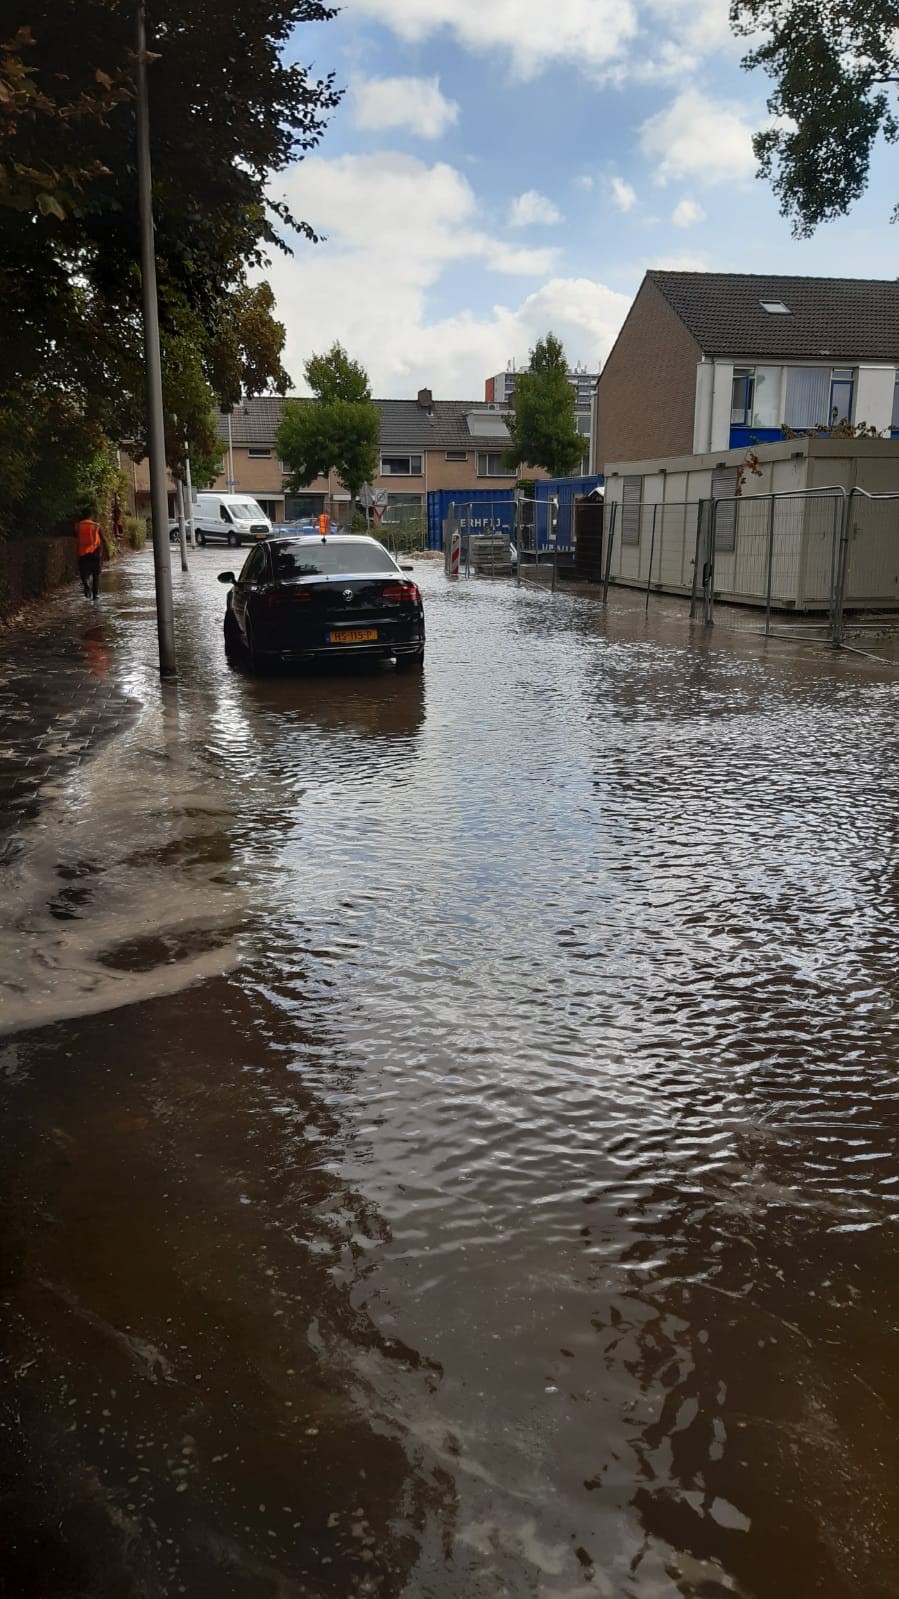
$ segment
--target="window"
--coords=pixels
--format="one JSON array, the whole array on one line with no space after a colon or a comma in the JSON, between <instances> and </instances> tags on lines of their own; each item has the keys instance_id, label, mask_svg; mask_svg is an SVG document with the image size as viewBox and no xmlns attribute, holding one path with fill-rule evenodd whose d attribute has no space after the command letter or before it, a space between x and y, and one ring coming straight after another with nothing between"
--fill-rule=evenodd
<instances>
[{"instance_id":1,"label":"window","mask_svg":"<svg viewBox=\"0 0 899 1599\"><path fill-rule=\"evenodd\" d=\"M784 419L789 428L813 428L828 421L831 378L830 368L808 367L787 367L785 415Z\"/></svg>"},{"instance_id":2,"label":"window","mask_svg":"<svg viewBox=\"0 0 899 1599\"><path fill-rule=\"evenodd\" d=\"M830 406L829 421L832 426L851 421L852 415L854 383L854 372L850 369L835 369L832 374L830 393Z\"/></svg>"},{"instance_id":3,"label":"window","mask_svg":"<svg viewBox=\"0 0 899 1599\"><path fill-rule=\"evenodd\" d=\"M230 524L233 520L231 515L226 506L222 505L220 507L220 519L225 522Z\"/></svg>"},{"instance_id":4,"label":"window","mask_svg":"<svg viewBox=\"0 0 899 1599\"><path fill-rule=\"evenodd\" d=\"M729 553L734 551L736 546L737 478L737 468L716 468L712 473L711 488L712 501L718 502L715 519L715 549L717 553Z\"/></svg>"},{"instance_id":5,"label":"window","mask_svg":"<svg viewBox=\"0 0 899 1599\"><path fill-rule=\"evenodd\" d=\"M770 314L791 314L789 308L781 301L759 301L760 305L763 310Z\"/></svg>"},{"instance_id":6,"label":"window","mask_svg":"<svg viewBox=\"0 0 899 1599\"><path fill-rule=\"evenodd\" d=\"M467 462L468 458L468 451L460 450L445 451L445 462Z\"/></svg>"},{"instance_id":7,"label":"window","mask_svg":"<svg viewBox=\"0 0 899 1599\"><path fill-rule=\"evenodd\" d=\"M754 379L753 371L735 367L732 388L731 417L731 426L747 426L751 422Z\"/></svg>"},{"instance_id":8,"label":"window","mask_svg":"<svg viewBox=\"0 0 899 1599\"><path fill-rule=\"evenodd\" d=\"M623 487L621 511L621 545L638 545L640 541L641 507L643 482L642 476L626 476L623 480Z\"/></svg>"},{"instance_id":9,"label":"window","mask_svg":"<svg viewBox=\"0 0 899 1599\"><path fill-rule=\"evenodd\" d=\"M481 477L508 476L515 476L517 472L504 466L502 452L477 452L477 476Z\"/></svg>"},{"instance_id":10,"label":"window","mask_svg":"<svg viewBox=\"0 0 899 1599\"><path fill-rule=\"evenodd\" d=\"M259 446L252 446L247 449L248 458L253 459L270 459L272 455L271 449Z\"/></svg>"},{"instance_id":11,"label":"window","mask_svg":"<svg viewBox=\"0 0 899 1599\"><path fill-rule=\"evenodd\" d=\"M781 400L782 368L778 366L758 366L754 369L751 425L756 427L779 428L782 421L782 404Z\"/></svg>"},{"instance_id":12,"label":"window","mask_svg":"<svg viewBox=\"0 0 899 1599\"><path fill-rule=\"evenodd\" d=\"M899 372L897 374L894 385L894 390L891 423L891 432L896 433L899 429Z\"/></svg>"},{"instance_id":13,"label":"window","mask_svg":"<svg viewBox=\"0 0 899 1599\"><path fill-rule=\"evenodd\" d=\"M266 552L264 544L257 544L248 557L240 574L239 581L245 584L256 584L264 580L266 563Z\"/></svg>"},{"instance_id":14,"label":"window","mask_svg":"<svg viewBox=\"0 0 899 1599\"><path fill-rule=\"evenodd\" d=\"M271 545L276 579L287 579L304 576L378 573L384 575L396 575L397 567L385 549L377 542L353 544L331 541L324 543L316 539L307 539L300 543ZM259 549L264 552L265 546L260 544Z\"/></svg>"},{"instance_id":15,"label":"window","mask_svg":"<svg viewBox=\"0 0 899 1599\"><path fill-rule=\"evenodd\" d=\"M395 476L399 475L412 476L420 476L422 472L422 456L419 454L407 455L381 455L381 476Z\"/></svg>"},{"instance_id":16,"label":"window","mask_svg":"<svg viewBox=\"0 0 899 1599\"><path fill-rule=\"evenodd\" d=\"M781 368L777 366L762 366L753 368L734 367L731 410L731 426L743 427L778 428L781 422Z\"/></svg>"}]
</instances>

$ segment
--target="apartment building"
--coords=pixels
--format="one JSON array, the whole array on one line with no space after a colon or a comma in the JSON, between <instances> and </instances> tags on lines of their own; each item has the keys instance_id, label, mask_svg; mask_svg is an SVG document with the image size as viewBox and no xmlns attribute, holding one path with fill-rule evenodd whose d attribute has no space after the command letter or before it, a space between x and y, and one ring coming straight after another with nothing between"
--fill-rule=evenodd
<instances>
[{"instance_id":1,"label":"apartment building","mask_svg":"<svg viewBox=\"0 0 899 1599\"><path fill-rule=\"evenodd\" d=\"M502 455L510 440L502 407L480 401L435 401L430 390L422 388L415 399L375 400L381 419L378 473L373 483L380 514L392 510L392 517L425 515L427 492L444 488L460 492L474 489L507 489L515 484L518 473L503 466ZM314 481L295 496L289 492L283 463L278 459L275 440L284 405L284 397L265 396L241 402L230 414L220 414L216 420L223 453L213 489L252 494L275 524L327 511L339 522L347 522L352 513L347 490L335 474ZM134 466L135 499L140 511L149 505L149 487L146 461ZM545 477L542 469L525 468L528 477Z\"/></svg>"},{"instance_id":2,"label":"apartment building","mask_svg":"<svg viewBox=\"0 0 899 1599\"><path fill-rule=\"evenodd\" d=\"M784 428L797 432L843 423L865 424L883 435L899 436L899 283L893 280L834 279L650 270L647 274L597 383L593 458L599 471L611 462L678 457L775 442L785 437Z\"/></svg>"}]
</instances>

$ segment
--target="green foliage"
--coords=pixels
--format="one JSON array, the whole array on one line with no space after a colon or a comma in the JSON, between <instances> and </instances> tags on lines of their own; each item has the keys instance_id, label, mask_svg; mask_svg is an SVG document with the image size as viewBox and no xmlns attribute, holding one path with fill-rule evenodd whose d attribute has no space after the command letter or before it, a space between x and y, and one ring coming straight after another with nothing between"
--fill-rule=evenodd
<instances>
[{"instance_id":1,"label":"green foliage","mask_svg":"<svg viewBox=\"0 0 899 1599\"><path fill-rule=\"evenodd\" d=\"M313 355L305 364L305 376L314 396L321 402L331 402L341 400L353 403L360 403L371 399L370 384L366 371L361 364L350 358L339 342L335 342L325 355Z\"/></svg>"},{"instance_id":2,"label":"green foliage","mask_svg":"<svg viewBox=\"0 0 899 1599\"><path fill-rule=\"evenodd\" d=\"M885 0L732 0L729 18L736 34L764 37L743 59L747 71L760 66L776 83L767 108L778 122L753 136L753 146L759 161L759 175L769 179L796 237L808 237L820 223L845 214L867 187L872 150L880 134L890 143L899 139L899 120L893 107L892 87L899 79L899 39L895 6Z\"/></svg>"},{"instance_id":3,"label":"green foliage","mask_svg":"<svg viewBox=\"0 0 899 1599\"><path fill-rule=\"evenodd\" d=\"M145 449L145 413L135 145L134 0L46 0L21 24L0 27L0 528L15 528L61 498L68 461L88 456L106 437ZM329 19L332 9L314 0L153 0L149 62L155 224L168 456L177 470L185 435L197 460L214 449L213 407L289 382L281 364L284 334L267 284L248 285L246 273L262 264L284 225L313 240L312 228L269 197L270 177L318 143L326 114L339 100L331 75L316 81L293 57L295 25Z\"/></svg>"},{"instance_id":4,"label":"green foliage","mask_svg":"<svg viewBox=\"0 0 899 1599\"><path fill-rule=\"evenodd\" d=\"M147 521L143 518L128 516L123 518L123 529L126 543L131 548L138 551L143 549L147 542L148 534Z\"/></svg>"},{"instance_id":5,"label":"green foliage","mask_svg":"<svg viewBox=\"0 0 899 1599\"><path fill-rule=\"evenodd\" d=\"M504 465L513 470L523 463L544 468L553 476L563 477L572 474L581 462L584 451L584 441L577 431L575 421L575 392L567 377L567 363L561 341L551 331L531 350L528 371L518 373L512 399L512 413L509 419L510 447L504 454Z\"/></svg>"},{"instance_id":6,"label":"green foliage","mask_svg":"<svg viewBox=\"0 0 899 1599\"><path fill-rule=\"evenodd\" d=\"M326 477L333 468L354 501L364 484L377 474L381 415L371 400L368 377L361 366L350 359L340 345L336 343L326 355L313 355L305 364L305 374L315 397L311 400L294 400L286 402L275 442L277 453L290 475L288 492L296 494L319 477Z\"/></svg>"}]
</instances>

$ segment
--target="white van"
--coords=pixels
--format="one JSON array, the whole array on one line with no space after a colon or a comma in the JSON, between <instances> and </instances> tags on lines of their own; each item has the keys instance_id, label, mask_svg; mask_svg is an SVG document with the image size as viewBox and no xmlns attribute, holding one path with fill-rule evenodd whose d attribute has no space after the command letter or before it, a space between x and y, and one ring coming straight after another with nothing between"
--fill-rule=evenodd
<instances>
[{"instance_id":1,"label":"white van","mask_svg":"<svg viewBox=\"0 0 899 1599\"><path fill-rule=\"evenodd\" d=\"M251 496L232 493L203 492L197 496L193 509L194 534L196 543L201 546L213 542L221 542L236 547L271 533L271 524L259 505Z\"/></svg>"}]
</instances>

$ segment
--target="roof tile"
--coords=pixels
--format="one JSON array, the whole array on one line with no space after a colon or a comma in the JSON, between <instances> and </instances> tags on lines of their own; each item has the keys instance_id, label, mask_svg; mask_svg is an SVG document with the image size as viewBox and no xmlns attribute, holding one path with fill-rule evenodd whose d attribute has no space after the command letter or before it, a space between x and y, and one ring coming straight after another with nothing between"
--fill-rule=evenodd
<instances>
[{"instance_id":1,"label":"roof tile","mask_svg":"<svg viewBox=\"0 0 899 1599\"><path fill-rule=\"evenodd\" d=\"M374 400L381 414L380 447L382 451L435 449L468 450L484 447L496 448L506 441L498 425L500 411L488 409L483 401L433 401L429 414L415 399ZM261 396L240 402L231 413L231 439L235 446L272 446L281 417L285 396ZM226 445L228 438L228 415L218 412L216 420L219 439ZM478 416L485 417L483 432L478 431Z\"/></svg>"},{"instance_id":2,"label":"roof tile","mask_svg":"<svg viewBox=\"0 0 899 1599\"><path fill-rule=\"evenodd\" d=\"M839 361L872 360L899 362L899 281L649 270L646 274L700 345L704 355L776 360L830 358ZM783 301L791 315L773 314L762 309L761 301Z\"/></svg>"}]
</instances>

